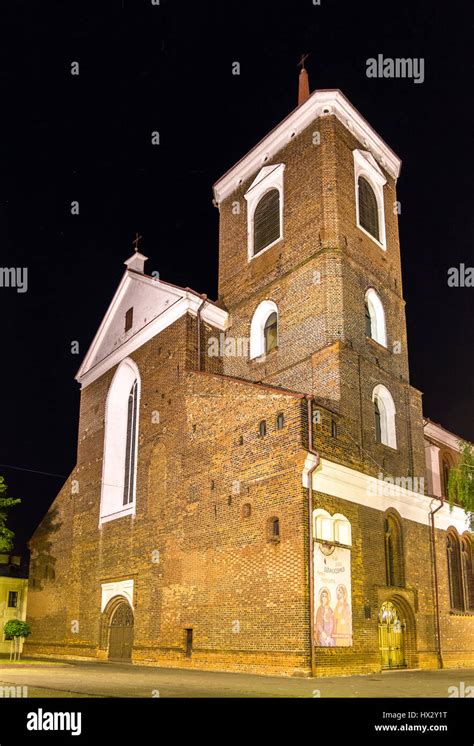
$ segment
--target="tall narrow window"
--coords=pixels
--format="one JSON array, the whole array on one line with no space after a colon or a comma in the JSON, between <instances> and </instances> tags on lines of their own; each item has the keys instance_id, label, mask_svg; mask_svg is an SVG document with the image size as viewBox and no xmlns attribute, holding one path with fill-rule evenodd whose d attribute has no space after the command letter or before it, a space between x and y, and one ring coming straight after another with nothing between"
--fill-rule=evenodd
<instances>
[{"instance_id":1,"label":"tall narrow window","mask_svg":"<svg viewBox=\"0 0 474 746\"><path fill-rule=\"evenodd\" d=\"M358 180L358 195L359 217L359 224L378 241L380 239L379 230L378 205L374 191L366 178L360 176Z\"/></svg>"},{"instance_id":2,"label":"tall narrow window","mask_svg":"<svg viewBox=\"0 0 474 746\"><path fill-rule=\"evenodd\" d=\"M14 591L9 591L8 598L8 607L11 608L17 608L18 606L18 592Z\"/></svg>"},{"instance_id":3,"label":"tall narrow window","mask_svg":"<svg viewBox=\"0 0 474 746\"><path fill-rule=\"evenodd\" d=\"M387 345L386 326L384 309L381 301L377 293L373 288L369 288L366 293L365 298L365 330L366 336L374 340L384 347L388 346Z\"/></svg>"},{"instance_id":4,"label":"tall narrow window","mask_svg":"<svg viewBox=\"0 0 474 746\"><path fill-rule=\"evenodd\" d=\"M279 413L277 417L277 429L283 429L284 425L284 415L283 413Z\"/></svg>"},{"instance_id":5,"label":"tall narrow window","mask_svg":"<svg viewBox=\"0 0 474 746\"><path fill-rule=\"evenodd\" d=\"M404 585L404 573L403 550L401 526L398 520L392 515L387 515L384 522L385 542L386 578L386 582L388 586L397 586L399 587Z\"/></svg>"},{"instance_id":6,"label":"tall narrow window","mask_svg":"<svg viewBox=\"0 0 474 746\"><path fill-rule=\"evenodd\" d=\"M138 368L132 359L128 358L120 363L114 376L107 395L104 426L104 448L102 476L100 516L100 524L135 513L136 474L138 445L137 441L140 393L140 377Z\"/></svg>"},{"instance_id":7,"label":"tall narrow window","mask_svg":"<svg viewBox=\"0 0 474 746\"><path fill-rule=\"evenodd\" d=\"M125 332L126 332L132 328L133 322L133 307L132 307L127 310L127 311L125 315Z\"/></svg>"},{"instance_id":8,"label":"tall narrow window","mask_svg":"<svg viewBox=\"0 0 474 746\"><path fill-rule=\"evenodd\" d=\"M396 449L397 448L395 416L396 412L393 399L387 388L380 383L373 389L372 399L374 406L376 441Z\"/></svg>"},{"instance_id":9,"label":"tall narrow window","mask_svg":"<svg viewBox=\"0 0 474 746\"><path fill-rule=\"evenodd\" d=\"M444 496L447 498L448 494L449 474L451 465L446 457L443 461L442 468L443 480Z\"/></svg>"},{"instance_id":10,"label":"tall narrow window","mask_svg":"<svg viewBox=\"0 0 474 746\"><path fill-rule=\"evenodd\" d=\"M446 542L447 554L448 578L449 585L450 605L452 610L464 610L462 576L461 572L460 549L459 540L454 531L450 531L447 536Z\"/></svg>"},{"instance_id":11,"label":"tall narrow window","mask_svg":"<svg viewBox=\"0 0 474 746\"><path fill-rule=\"evenodd\" d=\"M266 422L267 421L263 420L259 423L259 433L260 437L264 437L266 435L267 429Z\"/></svg>"},{"instance_id":12,"label":"tall narrow window","mask_svg":"<svg viewBox=\"0 0 474 746\"><path fill-rule=\"evenodd\" d=\"M273 311L267 319L265 323L264 330L264 335L265 353L268 353L277 347L277 332L278 320L277 313Z\"/></svg>"},{"instance_id":13,"label":"tall narrow window","mask_svg":"<svg viewBox=\"0 0 474 746\"><path fill-rule=\"evenodd\" d=\"M124 482L123 505L127 505L133 502L135 475L136 440L137 408L137 381L135 381L131 388L128 400L127 423L126 448L125 457L125 475Z\"/></svg>"},{"instance_id":14,"label":"tall narrow window","mask_svg":"<svg viewBox=\"0 0 474 746\"><path fill-rule=\"evenodd\" d=\"M381 418L381 416L377 397L374 400L375 430L376 441L379 443L382 443Z\"/></svg>"},{"instance_id":15,"label":"tall narrow window","mask_svg":"<svg viewBox=\"0 0 474 746\"><path fill-rule=\"evenodd\" d=\"M465 610L474 611L474 582L472 550L471 536L466 536L462 539L461 550L461 556L464 584Z\"/></svg>"},{"instance_id":16,"label":"tall narrow window","mask_svg":"<svg viewBox=\"0 0 474 746\"><path fill-rule=\"evenodd\" d=\"M272 189L263 196L258 203L255 209L253 218L254 224L254 233L253 254L258 253L280 238L280 195L278 189Z\"/></svg>"},{"instance_id":17,"label":"tall narrow window","mask_svg":"<svg viewBox=\"0 0 474 746\"><path fill-rule=\"evenodd\" d=\"M365 333L367 337L372 338L372 321L370 312L367 300L365 302Z\"/></svg>"}]
</instances>

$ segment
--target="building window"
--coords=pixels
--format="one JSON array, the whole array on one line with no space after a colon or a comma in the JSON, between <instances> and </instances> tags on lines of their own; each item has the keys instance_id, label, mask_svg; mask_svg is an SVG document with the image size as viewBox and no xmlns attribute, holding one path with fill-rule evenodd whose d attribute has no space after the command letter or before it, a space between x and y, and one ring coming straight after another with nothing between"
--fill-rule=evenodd
<instances>
[{"instance_id":1,"label":"building window","mask_svg":"<svg viewBox=\"0 0 474 746\"><path fill-rule=\"evenodd\" d=\"M253 251L254 255L266 248L278 240L280 236L280 195L278 189L272 189L263 196L258 203L254 213L254 234Z\"/></svg>"},{"instance_id":2,"label":"building window","mask_svg":"<svg viewBox=\"0 0 474 746\"><path fill-rule=\"evenodd\" d=\"M277 417L277 429L283 429L284 425L284 415L283 413L279 413Z\"/></svg>"},{"instance_id":3,"label":"building window","mask_svg":"<svg viewBox=\"0 0 474 746\"><path fill-rule=\"evenodd\" d=\"M242 507L242 517L245 518L249 518L251 515L251 506L249 503L245 503Z\"/></svg>"},{"instance_id":4,"label":"building window","mask_svg":"<svg viewBox=\"0 0 474 746\"><path fill-rule=\"evenodd\" d=\"M265 353L268 353L277 347L277 312L272 312L265 323L264 330L264 345Z\"/></svg>"},{"instance_id":5,"label":"building window","mask_svg":"<svg viewBox=\"0 0 474 746\"><path fill-rule=\"evenodd\" d=\"M331 435L333 438L337 438L338 430L337 426L337 422L333 419L331 421Z\"/></svg>"},{"instance_id":6,"label":"building window","mask_svg":"<svg viewBox=\"0 0 474 746\"><path fill-rule=\"evenodd\" d=\"M267 432L266 422L267 421L263 420L259 423L259 435L260 437L264 437L265 436Z\"/></svg>"},{"instance_id":7,"label":"building window","mask_svg":"<svg viewBox=\"0 0 474 746\"><path fill-rule=\"evenodd\" d=\"M130 391L128 400L127 423L126 448L125 455L125 473L123 499L123 505L128 505L133 502L135 478L136 446L137 404L137 380L135 380Z\"/></svg>"},{"instance_id":8,"label":"building window","mask_svg":"<svg viewBox=\"0 0 474 746\"><path fill-rule=\"evenodd\" d=\"M265 300L259 304L252 318L250 330L250 358L254 359L266 354L276 348L278 344L278 309L276 305L273 301Z\"/></svg>"},{"instance_id":9,"label":"building window","mask_svg":"<svg viewBox=\"0 0 474 746\"><path fill-rule=\"evenodd\" d=\"M462 568L464 583L465 609L470 611L474 611L474 572L472 554L472 540L469 535L462 538L461 547L461 554Z\"/></svg>"},{"instance_id":10,"label":"building window","mask_svg":"<svg viewBox=\"0 0 474 746\"><path fill-rule=\"evenodd\" d=\"M125 332L126 332L132 328L133 322L133 307L132 307L127 310L127 311L125 315Z\"/></svg>"},{"instance_id":11,"label":"building window","mask_svg":"<svg viewBox=\"0 0 474 746\"><path fill-rule=\"evenodd\" d=\"M276 164L271 166L265 166L259 172L244 196L247 202L248 252L249 260L272 246L283 238L283 174L286 164Z\"/></svg>"},{"instance_id":12,"label":"building window","mask_svg":"<svg viewBox=\"0 0 474 746\"><path fill-rule=\"evenodd\" d=\"M323 509L316 509L313 513L313 530L314 538L325 543L336 543L351 547L352 542L351 535L351 525L348 519L343 514L336 514L332 515L327 511Z\"/></svg>"},{"instance_id":13,"label":"building window","mask_svg":"<svg viewBox=\"0 0 474 746\"><path fill-rule=\"evenodd\" d=\"M278 517L273 517L268 520L267 526L267 537L269 541L276 543L280 542L280 522Z\"/></svg>"},{"instance_id":14,"label":"building window","mask_svg":"<svg viewBox=\"0 0 474 746\"><path fill-rule=\"evenodd\" d=\"M443 490L443 494L446 498L448 495L448 491L449 479L450 471L452 467L452 463L448 457L444 456L442 463L442 474Z\"/></svg>"},{"instance_id":15,"label":"building window","mask_svg":"<svg viewBox=\"0 0 474 746\"><path fill-rule=\"evenodd\" d=\"M187 658L191 658L193 649L193 628L185 629L185 654Z\"/></svg>"},{"instance_id":16,"label":"building window","mask_svg":"<svg viewBox=\"0 0 474 746\"><path fill-rule=\"evenodd\" d=\"M9 591L8 594L8 607L11 608L18 608L18 592L16 591Z\"/></svg>"},{"instance_id":17,"label":"building window","mask_svg":"<svg viewBox=\"0 0 474 746\"><path fill-rule=\"evenodd\" d=\"M356 220L357 226L370 236L381 248L386 249L386 237L384 213L384 199L383 188L387 181L380 167L370 152L357 149L353 151L354 163L356 201Z\"/></svg>"},{"instance_id":18,"label":"building window","mask_svg":"<svg viewBox=\"0 0 474 746\"><path fill-rule=\"evenodd\" d=\"M446 537L447 559L450 606L452 610L456 610L460 611L464 610L462 574L461 568L460 545L459 539L457 535L454 531L450 531Z\"/></svg>"},{"instance_id":19,"label":"building window","mask_svg":"<svg viewBox=\"0 0 474 746\"><path fill-rule=\"evenodd\" d=\"M365 298L365 324L366 336L374 340L384 347L387 347L385 315L384 308L378 295L373 288L369 288L366 293Z\"/></svg>"},{"instance_id":20,"label":"building window","mask_svg":"<svg viewBox=\"0 0 474 746\"><path fill-rule=\"evenodd\" d=\"M380 237L379 230L378 209L377 200L373 189L365 177L360 176L358 182L358 196L359 218L359 224L378 241Z\"/></svg>"},{"instance_id":21,"label":"building window","mask_svg":"<svg viewBox=\"0 0 474 746\"><path fill-rule=\"evenodd\" d=\"M403 549L401 524L395 516L388 514L384 520L385 546L386 578L386 582L388 586L395 586L402 587L404 584L404 572Z\"/></svg>"},{"instance_id":22,"label":"building window","mask_svg":"<svg viewBox=\"0 0 474 746\"><path fill-rule=\"evenodd\" d=\"M104 432L104 449L100 517L101 523L135 512L136 477L140 386L140 378L138 369L134 361L128 358L119 365L109 389L106 402Z\"/></svg>"},{"instance_id":23,"label":"building window","mask_svg":"<svg viewBox=\"0 0 474 746\"><path fill-rule=\"evenodd\" d=\"M396 449L397 445L396 436L396 426L395 419L396 411L392 396L385 386L379 384L374 389L372 399L374 405L375 431L376 441Z\"/></svg>"}]
</instances>

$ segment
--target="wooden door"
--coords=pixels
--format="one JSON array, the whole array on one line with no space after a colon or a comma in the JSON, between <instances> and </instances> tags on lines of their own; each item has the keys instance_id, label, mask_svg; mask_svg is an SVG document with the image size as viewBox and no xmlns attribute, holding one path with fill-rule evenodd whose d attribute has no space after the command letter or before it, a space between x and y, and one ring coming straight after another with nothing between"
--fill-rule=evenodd
<instances>
[{"instance_id":1,"label":"wooden door","mask_svg":"<svg viewBox=\"0 0 474 746\"><path fill-rule=\"evenodd\" d=\"M117 661L127 662L131 661L133 642L133 623L134 625L133 613L128 603L124 602L117 607L114 613L111 621L109 637L109 659Z\"/></svg>"}]
</instances>

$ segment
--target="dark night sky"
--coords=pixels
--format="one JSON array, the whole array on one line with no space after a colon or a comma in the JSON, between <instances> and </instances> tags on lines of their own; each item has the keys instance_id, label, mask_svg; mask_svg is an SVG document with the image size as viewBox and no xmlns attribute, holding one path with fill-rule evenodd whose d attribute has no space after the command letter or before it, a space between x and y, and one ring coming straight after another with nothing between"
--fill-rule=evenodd
<instances>
[{"instance_id":1,"label":"dark night sky","mask_svg":"<svg viewBox=\"0 0 474 746\"><path fill-rule=\"evenodd\" d=\"M473 288L447 288L447 269L462 263L473 266L472 175L472 19L466 2L437 3L415 0L398 3L328 0L315 7L310 0L195 2L140 0L37 2L15 1L0 11L0 82L3 108L0 129L0 266L29 267L29 291L21 295L12 288L0 288L2 332L0 463L67 476L75 462L79 389L74 377L122 275L135 230L143 235L142 250L150 257L146 271L158 270L163 279L217 296L218 214L211 202L212 183L295 107L299 55L309 51L310 88L339 88L404 161L397 192L402 205L400 228L412 384L424 392L424 414L465 438L474 440ZM24 501L11 520L19 541L27 539L62 485L63 479L0 467L13 495ZM425 82L366 78L366 59L379 55L425 58ZM80 201L80 216L69 214L72 200ZM241 76L230 74L233 60L241 63ZM72 61L80 62L80 76L70 76ZM150 144L153 130L160 131L161 145ZM80 343L80 355L70 354L73 340Z\"/></svg>"}]
</instances>

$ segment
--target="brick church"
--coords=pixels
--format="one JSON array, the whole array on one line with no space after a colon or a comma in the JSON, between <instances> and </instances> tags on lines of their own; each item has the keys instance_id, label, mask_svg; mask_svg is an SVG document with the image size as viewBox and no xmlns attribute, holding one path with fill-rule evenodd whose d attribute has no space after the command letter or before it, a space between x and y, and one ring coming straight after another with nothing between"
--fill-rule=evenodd
<instances>
[{"instance_id":1,"label":"brick church","mask_svg":"<svg viewBox=\"0 0 474 746\"><path fill-rule=\"evenodd\" d=\"M127 661L141 664L297 675L368 673L387 668L474 667L474 593L471 537L463 509L445 504L446 479L459 451L458 437L422 416L422 394L410 385L398 229L397 179L402 162L338 89L309 92L307 73L301 70L298 106L213 186L220 219L218 301L145 274L146 257L135 251L77 376L81 389L77 464L32 538L28 618L33 632L24 649L29 655Z\"/></svg>"}]
</instances>

